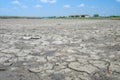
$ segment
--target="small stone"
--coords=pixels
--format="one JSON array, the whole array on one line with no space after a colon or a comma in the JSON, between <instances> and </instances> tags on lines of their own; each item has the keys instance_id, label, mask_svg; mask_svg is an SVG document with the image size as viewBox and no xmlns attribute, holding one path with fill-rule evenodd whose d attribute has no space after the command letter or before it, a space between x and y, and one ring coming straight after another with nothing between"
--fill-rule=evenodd
<instances>
[{"instance_id":1,"label":"small stone","mask_svg":"<svg viewBox=\"0 0 120 80\"><path fill-rule=\"evenodd\" d=\"M30 50L23 50L15 55L18 55L16 56L22 57L27 56L30 52Z\"/></svg>"},{"instance_id":2,"label":"small stone","mask_svg":"<svg viewBox=\"0 0 120 80\"><path fill-rule=\"evenodd\" d=\"M53 66L51 63L47 63L40 65L37 67L32 67L27 69L31 72L38 73L42 71L48 70L52 70Z\"/></svg>"},{"instance_id":3,"label":"small stone","mask_svg":"<svg viewBox=\"0 0 120 80\"><path fill-rule=\"evenodd\" d=\"M28 61L30 60L33 60L34 58L34 56L30 55L26 55L28 56L24 56L26 57L22 59L24 60L24 59Z\"/></svg>"},{"instance_id":4,"label":"small stone","mask_svg":"<svg viewBox=\"0 0 120 80\"><path fill-rule=\"evenodd\" d=\"M85 64L89 63L87 61L87 59L77 58L79 59L77 59L79 63Z\"/></svg>"},{"instance_id":5,"label":"small stone","mask_svg":"<svg viewBox=\"0 0 120 80\"><path fill-rule=\"evenodd\" d=\"M45 65L44 63L44 69L47 70L51 70L53 67L54 66L50 63L46 63Z\"/></svg>"},{"instance_id":6,"label":"small stone","mask_svg":"<svg viewBox=\"0 0 120 80\"><path fill-rule=\"evenodd\" d=\"M67 52L70 53L76 53L76 51L72 49L68 49Z\"/></svg>"},{"instance_id":7,"label":"small stone","mask_svg":"<svg viewBox=\"0 0 120 80\"><path fill-rule=\"evenodd\" d=\"M63 64L57 63L56 64L54 67L55 70L59 70L64 69L67 67Z\"/></svg>"},{"instance_id":8,"label":"small stone","mask_svg":"<svg viewBox=\"0 0 120 80\"><path fill-rule=\"evenodd\" d=\"M61 41L55 41L51 43L55 44L59 44L57 45L62 44L64 43Z\"/></svg>"},{"instance_id":9,"label":"small stone","mask_svg":"<svg viewBox=\"0 0 120 80\"><path fill-rule=\"evenodd\" d=\"M29 68L28 71L35 73L40 73L42 70L39 68Z\"/></svg>"},{"instance_id":10,"label":"small stone","mask_svg":"<svg viewBox=\"0 0 120 80\"><path fill-rule=\"evenodd\" d=\"M19 51L19 49L11 48L7 49L2 50L3 53L18 53Z\"/></svg>"},{"instance_id":11,"label":"small stone","mask_svg":"<svg viewBox=\"0 0 120 80\"><path fill-rule=\"evenodd\" d=\"M115 58L115 55L109 55L109 58Z\"/></svg>"},{"instance_id":12,"label":"small stone","mask_svg":"<svg viewBox=\"0 0 120 80\"><path fill-rule=\"evenodd\" d=\"M76 61L76 58L73 56L68 56L66 60L66 61L71 62L72 61Z\"/></svg>"},{"instance_id":13,"label":"small stone","mask_svg":"<svg viewBox=\"0 0 120 80\"><path fill-rule=\"evenodd\" d=\"M97 55L91 55L89 56L93 59L100 59L101 57Z\"/></svg>"},{"instance_id":14,"label":"small stone","mask_svg":"<svg viewBox=\"0 0 120 80\"><path fill-rule=\"evenodd\" d=\"M46 72L51 74L55 72L54 70L46 70Z\"/></svg>"},{"instance_id":15,"label":"small stone","mask_svg":"<svg viewBox=\"0 0 120 80\"><path fill-rule=\"evenodd\" d=\"M59 72L64 73L70 73L72 71L68 68L64 68L66 69L63 69Z\"/></svg>"},{"instance_id":16,"label":"small stone","mask_svg":"<svg viewBox=\"0 0 120 80\"><path fill-rule=\"evenodd\" d=\"M21 38L25 40L30 40L32 38L29 36L25 36Z\"/></svg>"},{"instance_id":17,"label":"small stone","mask_svg":"<svg viewBox=\"0 0 120 80\"><path fill-rule=\"evenodd\" d=\"M11 66L13 63L14 62L6 61L2 64L5 66Z\"/></svg>"},{"instance_id":18,"label":"small stone","mask_svg":"<svg viewBox=\"0 0 120 80\"><path fill-rule=\"evenodd\" d=\"M120 63L116 62L117 63L111 62L110 68L112 71L116 71L116 72L120 73Z\"/></svg>"},{"instance_id":19,"label":"small stone","mask_svg":"<svg viewBox=\"0 0 120 80\"><path fill-rule=\"evenodd\" d=\"M77 62L71 62L68 66L69 68L79 72L82 72L89 73L89 74L97 70L97 68L92 66L93 65L87 64L81 64Z\"/></svg>"},{"instance_id":20,"label":"small stone","mask_svg":"<svg viewBox=\"0 0 120 80\"><path fill-rule=\"evenodd\" d=\"M47 62L47 59L46 61L45 57L41 57L37 56L36 59L37 62Z\"/></svg>"},{"instance_id":21,"label":"small stone","mask_svg":"<svg viewBox=\"0 0 120 80\"><path fill-rule=\"evenodd\" d=\"M56 53L55 56L58 57L62 57L64 53Z\"/></svg>"},{"instance_id":22,"label":"small stone","mask_svg":"<svg viewBox=\"0 0 120 80\"><path fill-rule=\"evenodd\" d=\"M47 41L42 41L42 44L40 45L45 46L51 44Z\"/></svg>"},{"instance_id":23,"label":"small stone","mask_svg":"<svg viewBox=\"0 0 120 80\"><path fill-rule=\"evenodd\" d=\"M90 63L102 69L104 69L108 66L105 64L108 64L104 61L94 60L89 60L89 64Z\"/></svg>"},{"instance_id":24,"label":"small stone","mask_svg":"<svg viewBox=\"0 0 120 80\"><path fill-rule=\"evenodd\" d=\"M10 70L13 71L17 70L19 68L17 67L11 67Z\"/></svg>"},{"instance_id":25,"label":"small stone","mask_svg":"<svg viewBox=\"0 0 120 80\"><path fill-rule=\"evenodd\" d=\"M56 57L52 56L47 56L48 61L51 62L57 62L57 61Z\"/></svg>"}]
</instances>

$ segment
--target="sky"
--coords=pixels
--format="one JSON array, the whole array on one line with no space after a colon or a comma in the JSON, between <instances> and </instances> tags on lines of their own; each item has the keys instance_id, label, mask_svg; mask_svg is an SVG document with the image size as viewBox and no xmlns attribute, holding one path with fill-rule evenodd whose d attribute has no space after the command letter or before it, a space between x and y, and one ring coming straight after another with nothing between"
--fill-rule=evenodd
<instances>
[{"instance_id":1,"label":"sky","mask_svg":"<svg viewBox=\"0 0 120 80\"><path fill-rule=\"evenodd\" d=\"M94 14L98 14L102 16L119 15L120 15L120 0L0 0L0 16L29 16L40 17L57 16L66 16L73 15L88 14L92 16Z\"/></svg>"}]
</instances>

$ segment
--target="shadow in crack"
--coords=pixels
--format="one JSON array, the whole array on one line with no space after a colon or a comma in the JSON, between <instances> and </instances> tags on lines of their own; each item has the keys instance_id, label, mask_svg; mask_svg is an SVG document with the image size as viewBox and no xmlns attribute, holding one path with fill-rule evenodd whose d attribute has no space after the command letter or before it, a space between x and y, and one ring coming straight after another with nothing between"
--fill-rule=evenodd
<instances>
[{"instance_id":1,"label":"shadow in crack","mask_svg":"<svg viewBox=\"0 0 120 80\"><path fill-rule=\"evenodd\" d=\"M118 44L114 44L116 45L110 45L98 48L106 51L120 51L120 45Z\"/></svg>"},{"instance_id":2,"label":"shadow in crack","mask_svg":"<svg viewBox=\"0 0 120 80\"><path fill-rule=\"evenodd\" d=\"M94 72L91 76L91 80L120 80L119 78L112 74L107 73L103 70L104 71L98 71Z\"/></svg>"}]
</instances>

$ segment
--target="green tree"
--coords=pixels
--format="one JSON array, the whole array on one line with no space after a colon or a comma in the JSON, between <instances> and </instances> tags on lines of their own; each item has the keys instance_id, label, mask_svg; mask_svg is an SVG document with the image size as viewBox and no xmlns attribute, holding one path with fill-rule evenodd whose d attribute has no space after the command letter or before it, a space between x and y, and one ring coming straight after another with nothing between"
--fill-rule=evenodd
<instances>
[{"instance_id":1,"label":"green tree","mask_svg":"<svg viewBox=\"0 0 120 80\"><path fill-rule=\"evenodd\" d=\"M93 17L99 17L99 14L94 14Z\"/></svg>"},{"instance_id":2,"label":"green tree","mask_svg":"<svg viewBox=\"0 0 120 80\"><path fill-rule=\"evenodd\" d=\"M86 17L84 16L86 15L81 15L82 18Z\"/></svg>"}]
</instances>

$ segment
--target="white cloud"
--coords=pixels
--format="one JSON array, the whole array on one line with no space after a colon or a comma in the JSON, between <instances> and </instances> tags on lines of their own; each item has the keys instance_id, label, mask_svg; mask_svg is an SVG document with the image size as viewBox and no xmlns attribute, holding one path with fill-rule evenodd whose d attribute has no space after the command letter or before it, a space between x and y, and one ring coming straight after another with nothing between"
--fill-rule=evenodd
<instances>
[{"instance_id":1,"label":"white cloud","mask_svg":"<svg viewBox=\"0 0 120 80\"><path fill-rule=\"evenodd\" d=\"M13 5L14 4L20 5L21 3L17 0L12 1Z\"/></svg>"},{"instance_id":2,"label":"white cloud","mask_svg":"<svg viewBox=\"0 0 120 80\"><path fill-rule=\"evenodd\" d=\"M41 8L42 6L38 4L34 6L36 7L34 8Z\"/></svg>"},{"instance_id":3,"label":"white cloud","mask_svg":"<svg viewBox=\"0 0 120 80\"><path fill-rule=\"evenodd\" d=\"M63 8L70 8L72 6L68 5L64 5Z\"/></svg>"},{"instance_id":4,"label":"white cloud","mask_svg":"<svg viewBox=\"0 0 120 80\"><path fill-rule=\"evenodd\" d=\"M41 2L46 3L56 3L56 0L41 0Z\"/></svg>"},{"instance_id":5,"label":"white cloud","mask_svg":"<svg viewBox=\"0 0 120 80\"><path fill-rule=\"evenodd\" d=\"M83 3L78 6L80 7L85 7L85 3L84 5Z\"/></svg>"},{"instance_id":6,"label":"white cloud","mask_svg":"<svg viewBox=\"0 0 120 80\"><path fill-rule=\"evenodd\" d=\"M27 6L20 2L21 1L15 0L11 2L13 3L11 4L14 4L22 8L27 8Z\"/></svg>"},{"instance_id":7,"label":"white cloud","mask_svg":"<svg viewBox=\"0 0 120 80\"><path fill-rule=\"evenodd\" d=\"M120 2L120 0L115 0L118 2Z\"/></svg>"}]
</instances>

